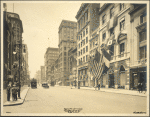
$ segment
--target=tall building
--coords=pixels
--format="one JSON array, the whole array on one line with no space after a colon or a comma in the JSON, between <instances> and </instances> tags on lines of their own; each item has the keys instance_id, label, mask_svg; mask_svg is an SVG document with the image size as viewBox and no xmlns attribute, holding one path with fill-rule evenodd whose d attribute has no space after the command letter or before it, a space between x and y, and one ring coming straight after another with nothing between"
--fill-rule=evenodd
<instances>
[{"instance_id":1,"label":"tall building","mask_svg":"<svg viewBox=\"0 0 150 117\"><path fill-rule=\"evenodd\" d=\"M18 72L19 66L21 66L22 62L22 38L23 28L22 21L20 19L19 15L15 13L8 12L5 10L4 12L3 10L4 22L4 26L3 24L4 31L3 36L4 44L3 42L4 52L4 87L5 89L8 84L10 81L12 85L15 82L19 83L19 80L22 75L21 76L21 72ZM4 6L6 6L5 4Z\"/></svg>"},{"instance_id":2,"label":"tall building","mask_svg":"<svg viewBox=\"0 0 150 117\"><path fill-rule=\"evenodd\" d=\"M67 85L72 85L77 86L77 76L78 78L77 71L77 47L73 47L75 48L71 47L73 48L69 49L68 54L68 64L69 78L69 83L68 81Z\"/></svg>"},{"instance_id":3,"label":"tall building","mask_svg":"<svg viewBox=\"0 0 150 117\"><path fill-rule=\"evenodd\" d=\"M40 83L41 83L41 70L38 70L35 75L35 79L37 79L37 82Z\"/></svg>"},{"instance_id":4,"label":"tall building","mask_svg":"<svg viewBox=\"0 0 150 117\"><path fill-rule=\"evenodd\" d=\"M59 75L58 66L58 62L59 58L55 61L54 68L54 79L55 85L58 85L59 79Z\"/></svg>"},{"instance_id":5,"label":"tall building","mask_svg":"<svg viewBox=\"0 0 150 117\"><path fill-rule=\"evenodd\" d=\"M22 76L24 83L25 84L27 85L29 82L29 71L28 58L28 51L27 44L24 44L24 41L22 45L22 49L23 53L22 51L23 55L22 62L23 67L23 71Z\"/></svg>"},{"instance_id":6,"label":"tall building","mask_svg":"<svg viewBox=\"0 0 150 117\"><path fill-rule=\"evenodd\" d=\"M100 4L96 3L83 3L80 8L78 12L77 13L76 17L77 21L77 67L78 81L78 85L81 86L93 86L95 82L94 77L92 77L92 75L90 71L88 60L89 56L89 54L93 52L96 47L95 43L96 44L98 40L98 39L94 37L91 37L94 31L98 28L99 24L99 12Z\"/></svg>"},{"instance_id":7,"label":"tall building","mask_svg":"<svg viewBox=\"0 0 150 117\"><path fill-rule=\"evenodd\" d=\"M45 66L41 66L41 71L40 69L41 73L41 83L46 82L47 82L45 75Z\"/></svg>"},{"instance_id":8,"label":"tall building","mask_svg":"<svg viewBox=\"0 0 150 117\"><path fill-rule=\"evenodd\" d=\"M58 69L60 74L59 75L59 81L60 85L67 85L67 81L69 80L68 75L69 75L68 70L68 50L72 47L76 46L76 35L77 27L77 23L72 21L62 20L61 25L60 23L58 34L59 32L59 45L58 43L59 49L59 56Z\"/></svg>"},{"instance_id":9,"label":"tall building","mask_svg":"<svg viewBox=\"0 0 150 117\"><path fill-rule=\"evenodd\" d=\"M45 68L46 72L45 70L46 74L46 81L50 83L51 77L51 68L54 64L57 59L58 59L59 53L58 48L56 48L48 47L44 56L45 64Z\"/></svg>"},{"instance_id":10,"label":"tall building","mask_svg":"<svg viewBox=\"0 0 150 117\"><path fill-rule=\"evenodd\" d=\"M130 89L137 89L138 83L143 83L143 90L147 90L147 64L148 66L147 57L147 22L147 5L145 4L131 4L131 8L129 13L130 15L130 23L131 21L130 29L131 33L130 38Z\"/></svg>"}]
</instances>

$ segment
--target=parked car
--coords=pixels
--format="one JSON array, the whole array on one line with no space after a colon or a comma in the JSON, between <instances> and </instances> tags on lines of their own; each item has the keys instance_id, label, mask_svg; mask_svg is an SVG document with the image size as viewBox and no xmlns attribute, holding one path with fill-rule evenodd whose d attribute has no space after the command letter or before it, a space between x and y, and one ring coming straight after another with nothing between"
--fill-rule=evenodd
<instances>
[{"instance_id":1,"label":"parked car","mask_svg":"<svg viewBox=\"0 0 150 117\"><path fill-rule=\"evenodd\" d=\"M42 83L42 87L47 88L49 88L48 83Z\"/></svg>"}]
</instances>

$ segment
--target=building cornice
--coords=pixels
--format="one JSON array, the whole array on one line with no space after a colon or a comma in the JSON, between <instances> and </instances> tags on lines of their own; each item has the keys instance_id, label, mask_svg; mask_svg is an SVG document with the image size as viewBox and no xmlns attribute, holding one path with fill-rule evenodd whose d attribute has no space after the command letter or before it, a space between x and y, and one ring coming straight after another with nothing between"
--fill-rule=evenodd
<instances>
[{"instance_id":1,"label":"building cornice","mask_svg":"<svg viewBox=\"0 0 150 117\"><path fill-rule=\"evenodd\" d=\"M107 7L108 9L108 5L109 6L113 3L106 3L100 8L99 13L100 15Z\"/></svg>"},{"instance_id":2,"label":"building cornice","mask_svg":"<svg viewBox=\"0 0 150 117\"><path fill-rule=\"evenodd\" d=\"M78 19L82 12L89 4L90 3L84 3L80 5L82 6L78 9L80 10L78 11L76 16L74 17L77 19Z\"/></svg>"}]
</instances>

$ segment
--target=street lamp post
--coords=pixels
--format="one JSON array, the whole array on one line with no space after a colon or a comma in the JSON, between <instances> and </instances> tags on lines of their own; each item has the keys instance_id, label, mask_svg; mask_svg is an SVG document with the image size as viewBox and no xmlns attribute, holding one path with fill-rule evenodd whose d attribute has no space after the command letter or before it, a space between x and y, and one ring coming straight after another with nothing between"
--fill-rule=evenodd
<instances>
[{"instance_id":1,"label":"street lamp post","mask_svg":"<svg viewBox=\"0 0 150 117\"><path fill-rule=\"evenodd\" d=\"M20 59L21 55L20 57L21 52L20 49L21 51L20 47L21 49L21 44L17 44L19 45L19 86L18 99L19 97L21 100L20 94L20 87L21 89L20 84L20 76L21 68L20 63L21 65L20 61L21 63Z\"/></svg>"},{"instance_id":2,"label":"street lamp post","mask_svg":"<svg viewBox=\"0 0 150 117\"><path fill-rule=\"evenodd\" d=\"M21 50L22 44L18 44L15 44L16 47L18 45L19 47L19 85L18 98L21 99L20 94L20 88L21 90L20 83L20 78L21 74L20 76L21 70L21 65L20 67L21 61L20 62L21 54ZM15 54L18 52L13 52Z\"/></svg>"}]
</instances>

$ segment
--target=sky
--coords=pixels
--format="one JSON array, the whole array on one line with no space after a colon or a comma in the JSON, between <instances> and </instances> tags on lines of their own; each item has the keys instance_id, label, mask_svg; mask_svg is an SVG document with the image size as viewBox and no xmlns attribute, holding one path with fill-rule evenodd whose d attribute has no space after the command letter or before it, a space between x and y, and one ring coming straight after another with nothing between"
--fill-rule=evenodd
<instances>
[{"instance_id":1,"label":"sky","mask_svg":"<svg viewBox=\"0 0 150 117\"><path fill-rule=\"evenodd\" d=\"M62 2L58 1L60 2L52 2L40 3L34 2L30 3L24 2L14 2L14 8L12 2L10 3L7 2L7 12L13 12L13 7L14 9L14 13L15 13L19 14L21 21L22 19L23 27L23 31L24 31L22 36L25 44L27 44L28 50L28 61L30 74L30 78L33 78L36 72L36 71L40 70L40 66L43 66L44 64L44 55L46 51L47 47L58 47L58 38L59 40L58 33L58 29L60 24L63 19L66 20L77 21L75 17L81 5L81 2Z\"/></svg>"}]
</instances>

